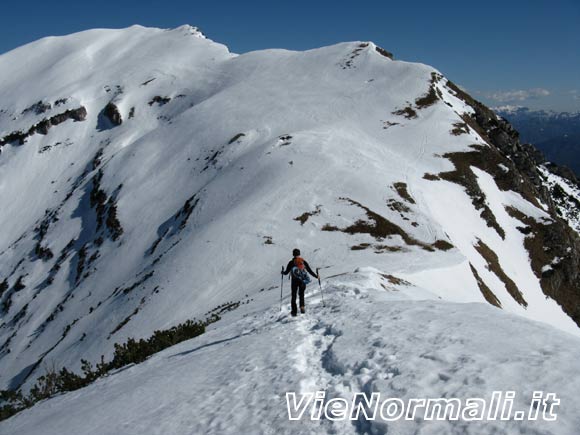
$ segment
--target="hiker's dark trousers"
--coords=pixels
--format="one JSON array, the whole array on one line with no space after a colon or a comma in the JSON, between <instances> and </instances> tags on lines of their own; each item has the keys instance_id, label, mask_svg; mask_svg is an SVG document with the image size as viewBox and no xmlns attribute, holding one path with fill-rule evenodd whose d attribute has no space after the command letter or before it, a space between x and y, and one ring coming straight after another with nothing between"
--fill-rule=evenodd
<instances>
[{"instance_id":1,"label":"hiker's dark trousers","mask_svg":"<svg viewBox=\"0 0 580 435\"><path fill-rule=\"evenodd\" d=\"M305 307L305 301L304 301L306 285L303 282L293 279L291 283L291 289L292 293L291 304L293 314L297 314L298 308L296 302L296 298L298 292L299 298L300 307Z\"/></svg>"}]
</instances>

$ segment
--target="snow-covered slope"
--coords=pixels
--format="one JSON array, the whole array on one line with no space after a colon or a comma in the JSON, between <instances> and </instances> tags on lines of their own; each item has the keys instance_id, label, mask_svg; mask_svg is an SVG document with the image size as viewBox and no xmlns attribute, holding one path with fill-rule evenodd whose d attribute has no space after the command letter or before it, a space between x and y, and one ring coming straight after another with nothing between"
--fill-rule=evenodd
<instances>
[{"instance_id":1,"label":"snow-covered slope","mask_svg":"<svg viewBox=\"0 0 580 435\"><path fill-rule=\"evenodd\" d=\"M46 38L0 56L0 317L0 388L29 386L48 363L77 370L82 357L92 362L111 355L114 344L196 317L225 302L247 298L275 303L275 294L264 291L278 285L280 265L287 263L292 248L299 247L312 266L323 267L323 277L351 271L358 267L373 267L448 302L490 303L510 312L550 324L577 335L580 320L579 283L580 244L577 234L558 218L547 192L515 143L502 139L510 130L492 125L496 118L481 120L482 109L431 66L391 60L388 53L369 42L344 43L304 52L269 50L236 55L187 26L167 31L136 26L121 30L94 30L59 38ZM516 150L511 154L498 147L507 143Z\"/></svg>"},{"instance_id":2,"label":"snow-covered slope","mask_svg":"<svg viewBox=\"0 0 580 435\"><path fill-rule=\"evenodd\" d=\"M0 424L0 432L14 435L105 434L387 434L542 434L572 435L577 433L580 417L577 405L577 393L580 383L574 369L580 355L580 339L560 332L554 328L506 314L489 305L474 303L465 304L445 302L412 286L393 285L375 270L367 269L330 279L324 289L324 307L318 291L307 295L308 313L293 321L280 314L277 306L268 308L260 300L230 314L205 335L173 347L140 364L99 380L87 388L45 401ZM325 390L326 399L344 398L351 402L355 393L380 393L382 399L477 397L489 400L493 391L517 391L513 410L528 410L533 391L556 392L560 402L557 421L422 421L426 410L418 408L416 420L385 421L360 419L353 421L310 420L308 407L302 420L288 420L286 392L309 393Z\"/></svg>"}]
</instances>

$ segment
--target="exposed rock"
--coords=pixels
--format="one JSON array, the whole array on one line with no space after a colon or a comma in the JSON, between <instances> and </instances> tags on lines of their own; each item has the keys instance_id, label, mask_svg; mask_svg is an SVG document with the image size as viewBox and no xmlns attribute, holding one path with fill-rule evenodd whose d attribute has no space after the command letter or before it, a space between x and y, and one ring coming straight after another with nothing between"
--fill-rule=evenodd
<instances>
[{"instance_id":1,"label":"exposed rock","mask_svg":"<svg viewBox=\"0 0 580 435\"><path fill-rule=\"evenodd\" d=\"M89 197L91 207L95 210L96 216L96 234L102 234L100 232L104 225L108 230L110 238L114 241L118 240L123 233L123 229L117 215L117 208L115 198L115 194L108 196L101 186L101 182L103 175L102 169L99 169L92 180L92 186ZM122 186L119 186L116 191L117 193Z\"/></svg>"},{"instance_id":2,"label":"exposed rock","mask_svg":"<svg viewBox=\"0 0 580 435\"><path fill-rule=\"evenodd\" d=\"M417 114L415 110L411 107L409 106L402 109L397 110L392 112L392 114L403 116L408 119L412 119L417 118Z\"/></svg>"},{"instance_id":3,"label":"exposed rock","mask_svg":"<svg viewBox=\"0 0 580 435\"><path fill-rule=\"evenodd\" d=\"M376 46L375 49L378 53L385 57L389 58L389 59L393 60L393 54L382 48L383 47Z\"/></svg>"},{"instance_id":4,"label":"exposed rock","mask_svg":"<svg viewBox=\"0 0 580 435\"><path fill-rule=\"evenodd\" d=\"M379 241L381 241L390 236L400 236L405 243L410 246L418 246L423 249L431 252L435 250L433 246L418 240L412 237L399 226L380 215L374 212L365 206L358 202L349 198L340 198L340 199L360 208L366 212L368 222L361 219L345 228L340 228L326 223L320 230L332 232L338 231L353 235L356 234L367 234Z\"/></svg>"},{"instance_id":5,"label":"exposed rock","mask_svg":"<svg viewBox=\"0 0 580 435\"><path fill-rule=\"evenodd\" d=\"M498 234L503 240L505 237L505 231L498 223L495 216L487 204L485 195L479 186L477 178L471 169L472 165L483 170L497 170L497 164L503 161L499 154L490 148L476 145L472 145L474 151L468 152L447 153L443 157L448 158L454 164L455 170L438 174L438 178L464 186L466 192L470 197L475 208L480 211L480 215L485 221L488 226L496 230Z\"/></svg>"},{"instance_id":6,"label":"exposed rock","mask_svg":"<svg viewBox=\"0 0 580 435\"><path fill-rule=\"evenodd\" d=\"M28 114L26 113L42 114L46 112L52 108L52 107L50 103L45 103L41 100L23 110L21 113L23 115Z\"/></svg>"},{"instance_id":7,"label":"exposed rock","mask_svg":"<svg viewBox=\"0 0 580 435\"><path fill-rule=\"evenodd\" d=\"M501 304L495 295L491 290L485 283L481 278L474 266L470 262L470 267L473 274L476 280L482 294L488 303L497 307L501 309Z\"/></svg>"},{"instance_id":8,"label":"exposed rock","mask_svg":"<svg viewBox=\"0 0 580 435\"><path fill-rule=\"evenodd\" d=\"M158 104L156 105L162 106L166 104L171 101L171 98L169 97L154 96L148 103L149 106L152 106L154 104Z\"/></svg>"},{"instance_id":9,"label":"exposed rock","mask_svg":"<svg viewBox=\"0 0 580 435\"><path fill-rule=\"evenodd\" d=\"M13 132L0 139L0 147L8 143L17 143L21 145L24 144L27 138L37 133L45 135L51 127L62 123L69 119L76 121L85 121L87 114L85 107L81 106L76 109L69 109L64 112L42 120L38 123L34 125L26 132L18 131Z\"/></svg>"},{"instance_id":10,"label":"exposed rock","mask_svg":"<svg viewBox=\"0 0 580 435\"><path fill-rule=\"evenodd\" d=\"M544 165L553 173L559 176L569 180L573 182L580 187L580 182L573 171L569 168L565 166L561 166L547 161Z\"/></svg>"},{"instance_id":11,"label":"exposed rock","mask_svg":"<svg viewBox=\"0 0 580 435\"><path fill-rule=\"evenodd\" d=\"M122 117L118 108L113 102L109 102L105 107L103 111L104 116L114 125L117 126L122 124Z\"/></svg>"},{"instance_id":12,"label":"exposed rock","mask_svg":"<svg viewBox=\"0 0 580 435\"><path fill-rule=\"evenodd\" d=\"M453 128L450 133L455 136L458 136L464 134L468 134L469 132L469 128L467 124L461 122L457 122L453 124Z\"/></svg>"},{"instance_id":13,"label":"exposed rock","mask_svg":"<svg viewBox=\"0 0 580 435\"><path fill-rule=\"evenodd\" d=\"M233 143L237 141L246 135L243 133L239 133L234 136L228 141L228 145Z\"/></svg>"},{"instance_id":14,"label":"exposed rock","mask_svg":"<svg viewBox=\"0 0 580 435\"><path fill-rule=\"evenodd\" d=\"M61 114L55 115L51 120L52 125L57 125L69 119L73 119L75 121L85 121L87 114L87 109L83 106L78 107L80 108L74 109L70 109Z\"/></svg>"},{"instance_id":15,"label":"exposed rock","mask_svg":"<svg viewBox=\"0 0 580 435\"><path fill-rule=\"evenodd\" d=\"M474 247L487 263L487 269L496 275L503 283L507 291L517 303L525 307L528 305L521 292L517 287L513 280L506 274L500 264L497 254L482 241L478 239L478 243Z\"/></svg>"},{"instance_id":16,"label":"exposed rock","mask_svg":"<svg viewBox=\"0 0 580 435\"><path fill-rule=\"evenodd\" d=\"M508 209L511 215L524 223L528 227L523 230L529 234L525 241L525 246L529 252L532 268L539 279L544 293L555 300L570 317L580 326L580 237L559 214L551 192L545 184L538 166L544 163L544 157L534 146L519 143L519 135L505 119L499 117L491 110L464 92L451 82L447 82L447 86L461 99L473 108L475 114L463 116L464 121L484 138L492 147L481 147L480 151L486 154L470 160L493 176L499 188L503 190L513 190L538 207L537 197L546 205L553 222L539 222L514 209ZM576 177L565 168L549 164L550 170L578 184ZM509 168L508 173L499 169L499 162ZM545 265L552 265L548 272L542 271Z\"/></svg>"},{"instance_id":17,"label":"exposed rock","mask_svg":"<svg viewBox=\"0 0 580 435\"><path fill-rule=\"evenodd\" d=\"M393 184L393 187L397 192L401 198L412 204L415 204L415 200L411 196L408 191L407 186L407 184L403 182L397 182Z\"/></svg>"},{"instance_id":18,"label":"exposed rock","mask_svg":"<svg viewBox=\"0 0 580 435\"><path fill-rule=\"evenodd\" d=\"M297 217L294 218L294 220L300 222L301 225L303 225L307 222L310 217L317 215L319 215L321 210L321 206L319 204L314 211L309 212L305 212L301 215Z\"/></svg>"}]
</instances>

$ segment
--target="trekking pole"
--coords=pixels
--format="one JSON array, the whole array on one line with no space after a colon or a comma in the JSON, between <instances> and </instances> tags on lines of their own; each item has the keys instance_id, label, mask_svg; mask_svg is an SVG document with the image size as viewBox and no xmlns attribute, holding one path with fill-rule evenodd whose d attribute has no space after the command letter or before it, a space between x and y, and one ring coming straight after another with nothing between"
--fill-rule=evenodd
<instances>
[{"instance_id":1,"label":"trekking pole","mask_svg":"<svg viewBox=\"0 0 580 435\"><path fill-rule=\"evenodd\" d=\"M323 306L325 306L321 284L321 282L319 272L319 268L316 269L319 285L321 296L321 298Z\"/></svg>"},{"instance_id":2,"label":"trekking pole","mask_svg":"<svg viewBox=\"0 0 580 435\"><path fill-rule=\"evenodd\" d=\"M283 276L284 267L282 266L281 283L280 303L280 311L282 311L282 300L283 288L284 274Z\"/></svg>"}]
</instances>

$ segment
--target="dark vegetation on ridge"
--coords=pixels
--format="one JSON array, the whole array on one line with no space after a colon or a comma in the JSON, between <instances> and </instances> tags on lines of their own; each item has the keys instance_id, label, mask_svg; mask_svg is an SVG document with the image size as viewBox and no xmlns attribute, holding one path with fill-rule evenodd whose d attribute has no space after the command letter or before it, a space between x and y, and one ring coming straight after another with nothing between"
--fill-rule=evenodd
<instances>
[{"instance_id":1,"label":"dark vegetation on ridge","mask_svg":"<svg viewBox=\"0 0 580 435\"><path fill-rule=\"evenodd\" d=\"M150 338L137 340L130 338L124 343L115 343L113 358L109 361L105 361L101 355L101 361L95 365L86 360L81 360L81 366L82 374L77 374L65 368L47 367L44 375L40 376L27 395L20 390L15 391L5 390L0 390L0 420L4 420L42 400L64 393L82 388L90 384L99 378L106 376L112 371L133 364L139 364L152 355L181 342L185 341L203 334L207 326L220 320L220 314L239 308L241 301L224 303L207 313L208 317L204 321L188 320L166 330L156 330Z\"/></svg>"}]
</instances>

